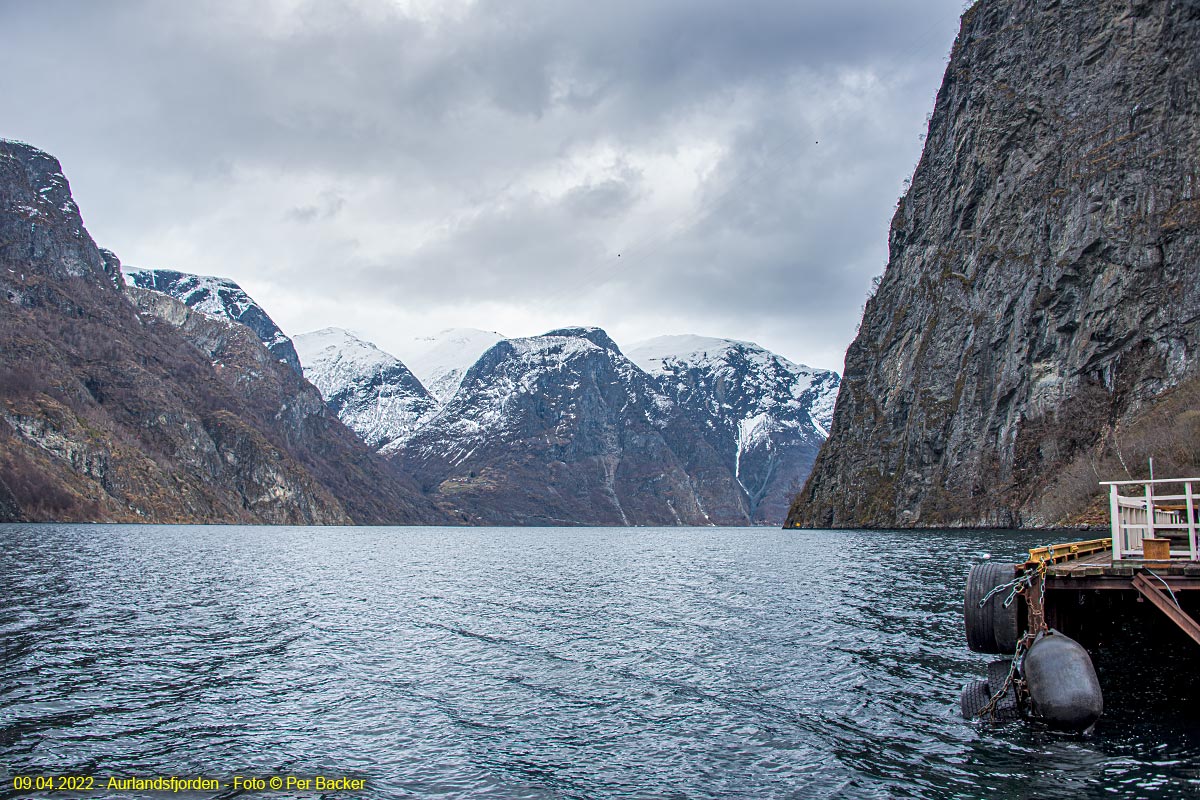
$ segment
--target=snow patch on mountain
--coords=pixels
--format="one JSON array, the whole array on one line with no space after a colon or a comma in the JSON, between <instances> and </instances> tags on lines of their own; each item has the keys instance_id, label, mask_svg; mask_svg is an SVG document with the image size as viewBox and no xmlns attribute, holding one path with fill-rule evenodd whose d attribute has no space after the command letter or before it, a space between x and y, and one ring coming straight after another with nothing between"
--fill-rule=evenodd
<instances>
[{"instance_id":1,"label":"snow patch on mountain","mask_svg":"<svg viewBox=\"0 0 1200 800\"><path fill-rule=\"evenodd\" d=\"M369 446L378 449L393 447L407 439L424 421L435 413L440 404L400 360L342 328L327 328L299 335L294 340L306 378L317 387L329 406L347 426L357 433Z\"/></svg>"},{"instance_id":2,"label":"snow patch on mountain","mask_svg":"<svg viewBox=\"0 0 1200 800\"><path fill-rule=\"evenodd\" d=\"M461 463L473 453L476 445L490 438L500 436L522 397L536 393L540 381L548 374L570 373L572 359L601 348L588 340L574 337L548 335L498 340L456 382L462 386L430 422L429 428L439 430L438 438L423 444L429 454L440 450L451 464Z\"/></svg>"},{"instance_id":3,"label":"snow patch on mountain","mask_svg":"<svg viewBox=\"0 0 1200 800\"><path fill-rule=\"evenodd\" d=\"M423 435L422 447L428 455L438 451L453 464L460 463L471 455L476 445L484 441L502 439L526 398L541 395L544 387L552 385L565 406L558 408L560 430L565 430L580 418L579 398L572 394L583 385L581 370L584 361L599 355L611 364L617 375L628 406L644 409L638 413L656 427L663 427L674 404L656 390L649 376L625 357L603 331L597 328L565 328L538 336L501 339L480 356L461 378L459 389L428 423ZM429 438L426 434L437 430L437 437Z\"/></svg>"},{"instance_id":4,"label":"snow patch on mountain","mask_svg":"<svg viewBox=\"0 0 1200 800\"><path fill-rule=\"evenodd\" d=\"M300 362L291 341L279 328L260 305L255 301L232 279L192 274L165 269L150 269L120 266L125 284L169 295L209 317L237 322L250 328L269 351L279 360L301 374Z\"/></svg>"},{"instance_id":5,"label":"snow patch on mountain","mask_svg":"<svg viewBox=\"0 0 1200 800\"><path fill-rule=\"evenodd\" d=\"M489 348L506 338L497 332L468 328L451 328L432 336L413 338L401 348L400 358L433 396L443 403L447 403L457 390L467 371Z\"/></svg>"},{"instance_id":6,"label":"snow patch on mountain","mask_svg":"<svg viewBox=\"0 0 1200 800\"><path fill-rule=\"evenodd\" d=\"M705 432L707 440L723 459L745 492L755 522L780 523L793 496L805 479L826 436L840 378L835 373L797 364L752 342L690 335L662 336L638 343L627 349L629 357L656 380L659 389L678 409L676 413Z\"/></svg>"},{"instance_id":7,"label":"snow patch on mountain","mask_svg":"<svg viewBox=\"0 0 1200 800\"><path fill-rule=\"evenodd\" d=\"M795 410L805 409L805 416L822 438L827 437L840 378L835 373L795 363L752 342L693 335L667 335L636 343L627 350L628 357L648 373L658 377L674 399L695 398L697 374L709 376L712 391L706 399L709 413L716 417L726 417L736 404L741 406L739 419L747 420L762 414L793 418Z\"/></svg>"},{"instance_id":8,"label":"snow patch on mountain","mask_svg":"<svg viewBox=\"0 0 1200 800\"><path fill-rule=\"evenodd\" d=\"M822 390L815 394L810 405L809 412L810 419L823 437L828 438L831 425L840 382L835 380L823 385Z\"/></svg>"}]
</instances>

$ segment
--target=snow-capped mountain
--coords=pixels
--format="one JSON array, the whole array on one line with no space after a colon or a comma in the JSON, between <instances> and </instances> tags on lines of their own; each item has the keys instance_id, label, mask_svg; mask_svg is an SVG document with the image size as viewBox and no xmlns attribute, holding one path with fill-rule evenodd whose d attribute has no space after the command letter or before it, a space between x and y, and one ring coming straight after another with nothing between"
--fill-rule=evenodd
<instances>
[{"instance_id":1,"label":"snow-capped mountain","mask_svg":"<svg viewBox=\"0 0 1200 800\"><path fill-rule=\"evenodd\" d=\"M301 364L291 341L259 305L234 281L224 278L197 275L164 269L144 269L121 266L126 284L170 295L196 310L213 317L235 321L249 327L276 358L290 367L298 374L302 374Z\"/></svg>"},{"instance_id":2,"label":"snow-capped mountain","mask_svg":"<svg viewBox=\"0 0 1200 800\"><path fill-rule=\"evenodd\" d=\"M466 521L488 524L744 524L748 521L733 474L705 469L718 461L705 442L672 420L673 405L655 387L652 378L622 355L615 343L599 328L567 328L534 337L504 340L491 347L467 372L453 398L394 453L446 510Z\"/></svg>"},{"instance_id":3,"label":"snow-capped mountain","mask_svg":"<svg viewBox=\"0 0 1200 800\"><path fill-rule=\"evenodd\" d=\"M781 524L789 503L801 486L823 441L838 383L837 374L798 365L752 343L692 336L662 337L635 345L628 356L599 328L567 328L532 337L499 340L498 335L462 328L426 339L424 373L441 383L441 400L397 359L341 329L329 329L295 337L306 376L320 389L335 413L373 447L402 464L453 518L484 524ZM463 366L474 350L493 341L469 368Z\"/></svg>"},{"instance_id":4,"label":"snow-capped mountain","mask_svg":"<svg viewBox=\"0 0 1200 800\"><path fill-rule=\"evenodd\" d=\"M442 403L449 401L456 391L468 369L491 347L505 338L499 333L470 328L454 328L445 330L434 336L416 338L407 343L400 355L404 362L430 393Z\"/></svg>"},{"instance_id":5,"label":"snow-capped mountain","mask_svg":"<svg viewBox=\"0 0 1200 800\"><path fill-rule=\"evenodd\" d=\"M411 434L422 420L438 409L439 403L402 362L374 345L341 328L326 328L296 336L294 342L306 378L319 389L327 404L346 425L375 450L387 449Z\"/></svg>"},{"instance_id":6,"label":"snow-capped mountain","mask_svg":"<svg viewBox=\"0 0 1200 800\"><path fill-rule=\"evenodd\" d=\"M781 524L791 501L804 482L826 436L840 380L836 373L798 365L751 342L686 335L660 337L638 343L629 348L628 357L656 379L658 388L695 427L703 431L706 440L719 453L749 498L751 517L754 522Z\"/></svg>"}]
</instances>

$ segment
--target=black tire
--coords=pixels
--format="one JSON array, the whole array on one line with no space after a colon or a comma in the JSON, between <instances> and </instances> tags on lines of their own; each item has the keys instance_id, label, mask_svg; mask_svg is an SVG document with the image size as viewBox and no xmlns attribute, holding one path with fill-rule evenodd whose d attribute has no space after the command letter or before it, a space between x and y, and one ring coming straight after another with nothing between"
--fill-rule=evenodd
<instances>
[{"instance_id":1,"label":"black tire","mask_svg":"<svg viewBox=\"0 0 1200 800\"><path fill-rule=\"evenodd\" d=\"M964 619L968 648L975 652L991 654L1012 654L1015 650L1019 635L1018 624L1018 603L1014 601L1008 608L1003 607L1008 592L1000 592L994 595L980 608L980 602L995 588L1011 581L1015 573L1014 565L986 562L971 567L966 582L964 609Z\"/></svg>"},{"instance_id":2,"label":"black tire","mask_svg":"<svg viewBox=\"0 0 1200 800\"><path fill-rule=\"evenodd\" d=\"M993 694L1001 688L1007 679L1011 669L1013 659L1000 659L990 662L987 666L987 679L990 687Z\"/></svg>"},{"instance_id":3,"label":"black tire","mask_svg":"<svg viewBox=\"0 0 1200 800\"><path fill-rule=\"evenodd\" d=\"M977 718L979 714L987 705L990 701L991 697L986 680L976 680L968 683L963 687L961 697L961 713L964 718L970 720Z\"/></svg>"},{"instance_id":4,"label":"black tire","mask_svg":"<svg viewBox=\"0 0 1200 800\"><path fill-rule=\"evenodd\" d=\"M987 672L988 676L987 682L990 695L994 696L1003 689L1004 693L997 701L994 707L993 718L998 721L1011 721L1021 717L1015 683L1011 683L1005 688L1012 665L1012 659L995 660L988 664Z\"/></svg>"}]
</instances>

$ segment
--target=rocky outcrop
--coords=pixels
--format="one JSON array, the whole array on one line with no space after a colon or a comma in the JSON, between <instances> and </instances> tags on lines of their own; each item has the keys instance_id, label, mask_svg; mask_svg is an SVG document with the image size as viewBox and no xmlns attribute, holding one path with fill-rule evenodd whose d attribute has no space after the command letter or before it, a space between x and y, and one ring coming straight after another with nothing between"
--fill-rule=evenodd
<instances>
[{"instance_id":1,"label":"rocky outcrop","mask_svg":"<svg viewBox=\"0 0 1200 800\"><path fill-rule=\"evenodd\" d=\"M1103 473L1101 455L1197 373L1200 320L1200 5L1162 0L1048 2L1044 0L980 0L965 15L930 121L924 153L891 223L889 264L849 350L830 436L786 524L808 526L1052 525L1085 507ZM1066 474L1091 487L1064 504Z\"/></svg>"},{"instance_id":2,"label":"rocky outcrop","mask_svg":"<svg viewBox=\"0 0 1200 800\"><path fill-rule=\"evenodd\" d=\"M684 417L720 457L724 469L732 473L746 495L750 520L757 524L782 525L790 503L803 484L824 441L839 383L836 373L797 365L751 342L693 336L665 336L632 345L627 351L630 358L655 379L659 390L675 403L675 414Z\"/></svg>"},{"instance_id":3,"label":"rocky outcrop","mask_svg":"<svg viewBox=\"0 0 1200 800\"><path fill-rule=\"evenodd\" d=\"M412 434L421 423L435 412L440 405L402 362L341 328L327 328L297 336L294 341L307 379L320 390L331 410L373 450L390 449Z\"/></svg>"},{"instance_id":4,"label":"rocky outcrop","mask_svg":"<svg viewBox=\"0 0 1200 800\"><path fill-rule=\"evenodd\" d=\"M248 328L196 312L164 295L130 289L138 308L125 296L113 256L102 254L86 232L56 160L27 145L0 140L0 426L0 513L4 519L77 521L214 522L320 524L431 522L444 519L407 479L363 445L326 408L316 390L266 350Z\"/></svg>"},{"instance_id":5,"label":"rocky outcrop","mask_svg":"<svg viewBox=\"0 0 1200 800\"><path fill-rule=\"evenodd\" d=\"M121 274L128 285L166 294L205 314L238 322L252 330L265 347L279 360L298 373L302 374L300 362L292 342L280 329L261 306L255 301L235 282L229 279L191 274L165 269L141 269L121 265L119 259L109 251L102 251L107 264Z\"/></svg>"}]
</instances>

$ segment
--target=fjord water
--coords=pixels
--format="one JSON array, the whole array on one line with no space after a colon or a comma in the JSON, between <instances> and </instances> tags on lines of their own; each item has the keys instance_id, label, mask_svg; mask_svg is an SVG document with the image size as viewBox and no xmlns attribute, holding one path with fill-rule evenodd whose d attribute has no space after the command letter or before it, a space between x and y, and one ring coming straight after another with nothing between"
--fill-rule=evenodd
<instances>
[{"instance_id":1,"label":"fjord water","mask_svg":"<svg viewBox=\"0 0 1200 800\"><path fill-rule=\"evenodd\" d=\"M1011 561L1044 536L1005 532L850 532L749 529L498 529L0 525L0 797L15 797L12 775L78 774L108 776L356 775L369 781L360 797L585 798L670 797L1184 797L1200 792L1200 730L1165 704L1113 706L1091 738L1062 737L1024 725L985 730L959 719L959 686L981 675L988 657L968 654L961 635L961 591L965 571L986 554ZM137 796L96 790L86 797Z\"/></svg>"}]
</instances>

